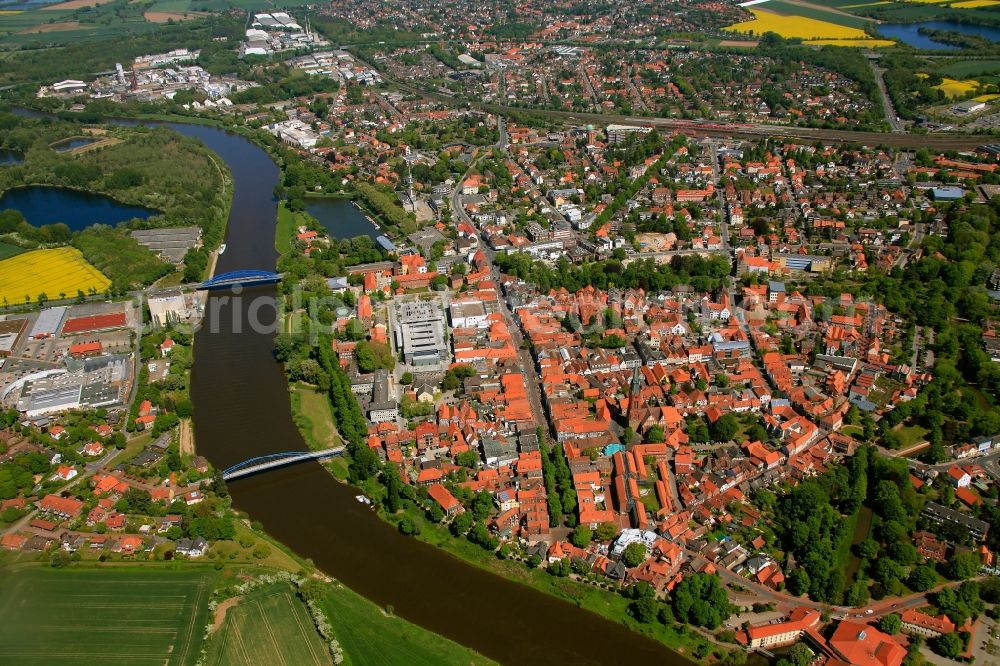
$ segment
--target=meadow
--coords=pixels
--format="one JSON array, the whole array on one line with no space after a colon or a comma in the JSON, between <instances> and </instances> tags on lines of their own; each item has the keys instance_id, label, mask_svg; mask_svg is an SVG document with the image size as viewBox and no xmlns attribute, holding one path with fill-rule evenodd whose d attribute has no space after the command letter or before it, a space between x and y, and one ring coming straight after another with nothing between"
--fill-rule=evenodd
<instances>
[{"instance_id":1,"label":"meadow","mask_svg":"<svg viewBox=\"0 0 1000 666\"><path fill-rule=\"evenodd\" d=\"M291 386L291 399L294 418L305 440L311 449L324 449L337 446L343 443L336 430L329 400L327 394L316 390L308 385L297 383Z\"/></svg>"},{"instance_id":2,"label":"meadow","mask_svg":"<svg viewBox=\"0 0 1000 666\"><path fill-rule=\"evenodd\" d=\"M6 259L8 258L24 252L24 248L0 241L0 260Z\"/></svg>"},{"instance_id":3,"label":"meadow","mask_svg":"<svg viewBox=\"0 0 1000 666\"><path fill-rule=\"evenodd\" d=\"M35 664L77 664L118 663L181 666L195 661L200 649L214 573L207 571L175 571L119 568L58 570L49 568L33 568L6 574L0 585L0 615L5 619L0 625L0 663Z\"/></svg>"},{"instance_id":4,"label":"meadow","mask_svg":"<svg viewBox=\"0 0 1000 666\"><path fill-rule=\"evenodd\" d=\"M294 664L298 666L320 665L332 663L329 651L316 630L308 611L288 584L280 584L257 590L245 596L226 612L225 620L209 649L208 664L223 666L270 666L274 664Z\"/></svg>"},{"instance_id":5,"label":"meadow","mask_svg":"<svg viewBox=\"0 0 1000 666\"><path fill-rule=\"evenodd\" d=\"M37 299L40 294L45 294L50 299L65 297L74 298L81 290L84 294L104 292L112 282L86 260L77 248L65 247L55 249L37 250L20 254L0 261L0 301L11 305Z\"/></svg>"},{"instance_id":6,"label":"meadow","mask_svg":"<svg viewBox=\"0 0 1000 666\"><path fill-rule=\"evenodd\" d=\"M384 613L379 607L345 587L334 588L322 599L321 604L332 625L336 636L346 656L345 662L351 666L381 666L385 664L405 664L409 666L436 666L443 664L470 666L493 663L482 655L400 618Z\"/></svg>"}]
</instances>

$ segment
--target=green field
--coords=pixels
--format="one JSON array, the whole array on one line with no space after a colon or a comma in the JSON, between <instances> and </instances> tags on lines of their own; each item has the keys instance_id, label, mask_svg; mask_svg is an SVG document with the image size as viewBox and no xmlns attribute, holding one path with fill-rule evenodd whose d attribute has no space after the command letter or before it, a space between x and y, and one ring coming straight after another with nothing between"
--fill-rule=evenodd
<instances>
[{"instance_id":1,"label":"green field","mask_svg":"<svg viewBox=\"0 0 1000 666\"><path fill-rule=\"evenodd\" d=\"M308 386L301 384L294 384L292 388L292 402L295 419L308 445L313 449L325 449L340 445L342 441L336 430L330 405L327 395Z\"/></svg>"},{"instance_id":2,"label":"green field","mask_svg":"<svg viewBox=\"0 0 1000 666\"><path fill-rule=\"evenodd\" d=\"M25 249L18 246L6 243L0 241L0 260L2 260L16 255L25 252Z\"/></svg>"},{"instance_id":3,"label":"green field","mask_svg":"<svg viewBox=\"0 0 1000 666\"><path fill-rule=\"evenodd\" d=\"M0 584L0 663L17 664L133 664L182 665L194 662L200 650L207 616L207 603L213 584L214 573L207 570L174 571L120 568L59 570L47 568L33 568L5 574Z\"/></svg>"},{"instance_id":4,"label":"green field","mask_svg":"<svg viewBox=\"0 0 1000 666\"><path fill-rule=\"evenodd\" d=\"M354 666L381 666L385 664L405 664L409 666L435 666L443 664L463 665L488 664L493 662L475 652L397 617L387 615L375 605L346 588L340 587L331 591L323 600L322 605L346 656L345 663Z\"/></svg>"},{"instance_id":5,"label":"green field","mask_svg":"<svg viewBox=\"0 0 1000 666\"><path fill-rule=\"evenodd\" d=\"M275 234L275 247L280 254L284 254L290 250L292 245L292 240L295 234L296 224L296 214L290 211L283 202L278 206L277 217L277 224Z\"/></svg>"},{"instance_id":6,"label":"green field","mask_svg":"<svg viewBox=\"0 0 1000 666\"><path fill-rule=\"evenodd\" d=\"M958 79L964 79L983 75L1000 74L1000 59L983 59L979 60L955 60L941 66L936 71L943 76Z\"/></svg>"},{"instance_id":7,"label":"green field","mask_svg":"<svg viewBox=\"0 0 1000 666\"><path fill-rule=\"evenodd\" d=\"M250 593L227 611L224 623L211 645L207 664L233 666L288 664L298 666L319 665L332 663L329 651L317 632L306 608L289 585L280 583Z\"/></svg>"}]
</instances>

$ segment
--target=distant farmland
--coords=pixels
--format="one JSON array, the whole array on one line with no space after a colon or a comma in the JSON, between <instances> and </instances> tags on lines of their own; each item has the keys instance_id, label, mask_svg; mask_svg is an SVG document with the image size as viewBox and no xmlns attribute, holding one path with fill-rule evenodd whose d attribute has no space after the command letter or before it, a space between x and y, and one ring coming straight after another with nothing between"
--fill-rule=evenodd
<instances>
[{"instance_id":1,"label":"distant farmland","mask_svg":"<svg viewBox=\"0 0 1000 666\"><path fill-rule=\"evenodd\" d=\"M207 602L212 588L214 573L207 571L176 571L126 569L122 568L56 570L48 568L35 568L9 574L0 581L0 663L28 665L40 664L147 664L161 666L184 666L195 661L200 650L207 617Z\"/></svg>"}]
</instances>

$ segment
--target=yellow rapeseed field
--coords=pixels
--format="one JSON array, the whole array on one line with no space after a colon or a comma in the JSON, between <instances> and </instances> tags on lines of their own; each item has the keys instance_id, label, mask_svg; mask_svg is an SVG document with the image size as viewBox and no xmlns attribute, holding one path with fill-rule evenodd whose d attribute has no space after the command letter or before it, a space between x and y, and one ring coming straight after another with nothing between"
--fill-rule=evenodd
<instances>
[{"instance_id":1,"label":"yellow rapeseed field","mask_svg":"<svg viewBox=\"0 0 1000 666\"><path fill-rule=\"evenodd\" d=\"M958 97L966 95L979 87L979 82L974 79L961 81L948 78L943 78L942 83L934 87L943 92L949 97Z\"/></svg>"},{"instance_id":2,"label":"yellow rapeseed field","mask_svg":"<svg viewBox=\"0 0 1000 666\"><path fill-rule=\"evenodd\" d=\"M989 102L994 100L1000 98L1000 94L983 94L985 95L980 95L972 99L978 102Z\"/></svg>"},{"instance_id":3,"label":"yellow rapeseed field","mask_svg":"<svg viewBox=\"0 0 1000 666\"><path fill-rule=\"evenodd\" d=\"M99 293L105 291L111 284L110 280L84 259L80 251L71 247L31 251L0 261L0 305L5 302L9 304L24 303L26 295L33 302L42 292L50 299L58 299L62 293L67 297L76 297L78 290L89 294L91 289Z\"/></svg>"},{"instance_id":4,"label":"yellow rapeseed field","mask_svg":"<svg viewBox=\"0 0 1000 666\"><path fill-rule=\"evenodd\" d=\"M963 0L949 5L950 8L966 8L971 9L975 8L990 7L1000 5L1000 0Z\"/></svg>"},{"instance_id":5,"label":"yellow rapeseed field","mask_svg":"<svg viewBox=\"0 0 1000 666\"><path fill-rule=\"evenodd\" d=\"M749 10L754 14L755 19L725 27L727 31L744 33L752 31L756 35L762 35L767 32L773 32L785 38L820 39L840 39L863 40L868 38L867 34L861 30L806 17L781 15L754 7Z\"/></svg>"}]
</instances>

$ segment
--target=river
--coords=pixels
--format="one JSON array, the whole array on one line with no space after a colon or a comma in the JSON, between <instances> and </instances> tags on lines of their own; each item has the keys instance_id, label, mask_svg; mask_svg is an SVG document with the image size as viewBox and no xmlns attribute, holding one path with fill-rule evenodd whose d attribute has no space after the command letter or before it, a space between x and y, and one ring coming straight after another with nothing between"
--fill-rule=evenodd
<instances>
[{"instance_id":1,"label":"river","mask_svg":"<svg viewBox=\"0 0 1000 666\"><path fill-rule=\"evenodd\" d=\"M438 549L402 535L354 500L356 491L338 482L319 465L312 462L235 481L229 486L235 505L260 522L269 533L354 590L383 607L392 605L396 614L504 663L535 664L546 663L601 664L620 663L691 664L688 660L652 640L573 605L465 563ZM274 286L245 290L236 301L231 294L212 292L207 321L196 337L192 382L197 448L219 469L259 454L306 449L292 418L286 381L281 367L272 359L273 335L254 332L242 324L259 301L269 304L260 318L274 320ZM240 136L206 126L170 124L176 131L199 139L229 164L235 187L226 240L227 250L219 259L217 273L241 269L273 269L277 260L274 242L276 204L271 196L279 171L266 152Z\"/></svg>"}]
</instances>

